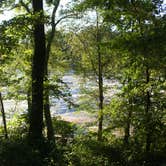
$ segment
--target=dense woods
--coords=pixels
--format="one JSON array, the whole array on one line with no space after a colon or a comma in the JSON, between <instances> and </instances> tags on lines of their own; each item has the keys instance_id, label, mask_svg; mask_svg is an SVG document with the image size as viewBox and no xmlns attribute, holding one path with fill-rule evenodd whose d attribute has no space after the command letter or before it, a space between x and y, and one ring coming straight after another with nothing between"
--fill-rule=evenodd
<instances>
[{"instance_id":1,"label":"dense woods","mask_svg":"<svg viewBox=\"0 0 166 166\"><path fill-rule=\"evenodd\" d=\"M166 166L166 161L166 36L166 2L162 0L58 0L5 0L1 0L0 5L0 117L0 166L120 166ZM63 101L62 107L57 106ZM18 109L13 103L17 103ZM25 103L23 108L21 102Z\"/></svg>"}]
</instances>

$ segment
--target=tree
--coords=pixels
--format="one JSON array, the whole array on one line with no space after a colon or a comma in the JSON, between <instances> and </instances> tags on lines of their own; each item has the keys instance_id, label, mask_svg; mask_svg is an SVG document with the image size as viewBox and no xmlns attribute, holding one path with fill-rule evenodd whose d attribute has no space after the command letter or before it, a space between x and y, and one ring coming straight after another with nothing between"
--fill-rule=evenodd
<instances>
[{"instance_id":1,"label":"tree","mask_svg":"<svg viewBox=\"0 0 166 166\"><path fill-rule=\"evenodd\" d=\"M76 71L80 71L82 75L83 72L86 80L86 78L88 78L95 80L96 88L96 94L97 94L93 99L93 100L97 100L98 114L98 140L100 141L102 140L103 124L103 117L104 101L105 89L106 89L104 84L103 79L106 78L108 70L112 56L112 52L111 51L106 43L106 42L110 40L112 36L111 31L107 30L110 29L102 22L102 18L99 11L96 8L95 15L95 19L94 16L92 20L93 24L91 25L87 25L87 27L82 29L83 30L79 30L73 34L70 45L71 45L72 59L72 63L74 63L73 67ZM93 93L92 91L91 94ZM91 104L92 106L92 101Z\"/></svg>"},{"instance_id":2,"label":"tree","mask_svg":"<svg viewBox=\"0 0 166 166\"><path fill-rule=\"evenodd\" d=\"M35 142L41 140L43 136L42 132L43 130L43 90L44 72L44 68L46 57L45 59L46 53L45 39L44 24L44 18L43 5L43 1L41 0L37 1L33 0L32 2L34 15L36 17L36 21L34 23L34 52L32 64L32 109L30 113L30 119L29 138L35 146Z\"/></svg>"},{"instance_id":3,"label":"tree","mask_svg":"<svg viewBox=\"0 0 166 166\"><path fill-rule=\"evenodd\" d=\"M131 114L128 114L129 120L126 121L128 126L129 121L133 126L135 131L138 139L138 134L145 141L141 143L146 152L152 151L154 145L157 129L162 129L163 123L159 117L163 114L163 98L164 96L158 88L162 83L158 77L158 76L163 78L162 73L163 67L164 69L163 62L164 62L163 55L165 51L164 43L163 42L165 37L160 36L163 32L163 23L160 22L164 17L157 15L161 13L160 12L158 6L161 6L161 2L141 1L137 2L132 0L131 3L122 4L118 4L117 13L116 10L110 10L110 16L108 10L106 13L106 19L115 25L120 35L115 40L116 42L112 44L120 51L121 49L121 58L119 59L122 65L120 65L122 70L122 83L124 79L123 87L128 90L123 94L127 93L123 97L129 101L131 107L127 109L129 113L132 112L135 116L131 122ZM127 140L128 131L130 131L126 127L125 138ZM126 101L125 104L120 106L126 108ZM137 109L133 109L133 105L137 106ZM158 101L160 101L159 105L154 104ZM158 89L157 95L154 89ZM111 21L114 17L115 21Z\"/></svg>"},{"instance_id":4,"label":"tree","mask_svg":"<svg viewBox=\"0 0 166 166\"><path fill-rule=\"evenodd\" d=\"M0 93L0 104L1 106L0 107L2 115L3 122L4 128L5 137L7 140L8 136L7 128L6 119L5 112L4 108L3 103L1 92Z\"/></svg>"},{"instance_id":5,"label":"tree","mask_svg":"<svg viewBox=\"0 0 166 166\"><path fill-rule=\"evenodd\" d=\"M54 5L51 18L51 33L49 34L46 48L45 63L44 74L44 78L47 85L48 82L48 63L51 49L51 45L55 35L55 30L56 26L55 19L55 15L59 5L60 1L60 0L57 1L51 3L55 4ZM44 91L44 113L46 121L47 130L47 134L48 140L53 141L54 139L54 133L52 123L50 111L50 107L49 94L49 90L47 86L45 86Z\"/></svg>"},{"instance_id":6,"label":"tree","mask_svg":"<svg viewBox=\"0 0 166 166\"><path fill-rule=\"evenodd\" d=\"M77 16L73 13L66 13L58 19L56 21L56 16L57 10L59 6L60 2L60 0L55 1L55 0L53 1L49 1L47 2L48 4L53 6L53 10L52 11L50 25L51 23L51 31L48 31L48 35L47 39L46 50L45 69L45 71L44 76L46 85L44 89L44 113L46 121L47 130L47 134L48 140L53 141L54 139L54 133L51 118L50 108L49 93L49 86L51 86L49 82L49 75L48 68L51 51L51 47L53 43L54 39L56 36L56 28L59 23L63 20L67 18L71 18Z\"/></svg>"}]
</instances>

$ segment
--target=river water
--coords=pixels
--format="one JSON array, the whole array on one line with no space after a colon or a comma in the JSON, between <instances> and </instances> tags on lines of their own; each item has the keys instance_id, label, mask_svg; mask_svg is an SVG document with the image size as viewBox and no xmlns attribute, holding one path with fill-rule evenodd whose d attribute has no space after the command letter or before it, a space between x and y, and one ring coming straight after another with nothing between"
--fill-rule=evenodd
<instances>
[{"instance_id":1,"label":"river water","mask_svg":"<svg viewBox=\"0 0 166 166\"><path fill-rule=\"evenodd\" d=\"M62 119L73 122L80 123L88 122L95 119L96 118L92 117L90 113L82 111L76 112L76 110L74 106L68 107L68 103L63 100L62 98L58 99L51 97L50 99L51 103L51 107L50 108L52 116L60 116ZM64 75L62 80L67 84L70 89L71 97L72 102L76 105L78 105L80 101L79 100L80 96L86 95L82 93L81 88L83 85L85 89L97 89L97 86L96 82L91 79L87 80L83 82L81 77L77 75L76 75L72 72L71 72ZM3 102L7 120L11 119L12 116L16 114L20 114L26 111L27 109L27 101L4 100ZM117 81L104 80L104 84L107 88L107 92L105 94L105 98L106 102L109 102L114 94L118 91L115 87L119 84L118 83ZM2 123L2 118L0 118L0 123Z\"/></svg>"}]
</instances>

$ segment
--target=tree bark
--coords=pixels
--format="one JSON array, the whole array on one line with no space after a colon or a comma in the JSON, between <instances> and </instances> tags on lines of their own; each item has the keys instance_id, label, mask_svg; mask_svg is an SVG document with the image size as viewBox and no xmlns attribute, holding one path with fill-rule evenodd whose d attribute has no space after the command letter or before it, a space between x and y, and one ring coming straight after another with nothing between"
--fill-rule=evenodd
<instances>
[{"instance_id":1,"label":"tree bark","mask_svg":"<svg viewBox=\"0 0 166 166\"><path fill-rule=\"evenodd\" d=\"M98 66L98 81L99 97L99 115L98 130L98 141L102 141L102 137L103 125L103 101L104 97L103 92L103 73L102 58L101 51L100 47L101 37L99 33L99 23L98 12L97 15L97 27L96 25L97 29L96 39L97 45L97 50Z\"/></svg>"},{"instance_id":2,"label":"tree bark","mask_svg":"<svg viewBox=\"0 0 166 166\"><path fill-rule=\"evenodd\" d=\"M54 137L54 132L52 122L50 110L49 92L49 88L47 87L46 87L44 89L44 113L45 119L47 130L47 137L49 141L53 141L55 140ZM51 46L52 43L55 35L55 27L56 29L55 16L56 12L59 5L60 0L58 0L56 4L53 5L55 5L52 13L51 22L51 32L49 36L48 35L48 40L46 48L46 56L45 65L44 76L46 83L48 80L48 62L50 54Z\"/></svg>"},{"instance_id":3,"label":"tree bark","mask_svg":"<svg viewBox=\"0 0 166 166\"><path fill-rule=\"evenodd\" d=\"M147 90L146 95L146 107L145 109L146 113L145 111L146 115L146 152L149 152L150 151L151 141L151 130L150 121L151 119L150 114L149 110L150 112L151 99L150 92L151 91ZM150 81L150 73L149 68L150 67L146 66L146 83L147 85Z\"/></svg>"},{"instance_id":4,"label":"tree bark","mask_svg":"<svg viewBox=\"0 0 166 166\"><path fill-rule=\"evenodd\" d=\"M34 24L34 53L32 63L32 109L30 113L30 120L29 137L33 144L36 141L41 140L43 137L42 130L43 132L43 85L44 73L45 57L46 53L45 44L45 38L44 25L43 18L44 20L43 9L43 1L41 0L33 0L32 2L34 14L37 18Z\"/></svg>"},{"instance_id":5,"label":"tree bark","mask_svg":"<svg viewBox=\"0 0 166 166\"><path fill-rule=\"evenodd\" d=\"M46 87L44 89L44 113L45 119L47 130L47 137L49 141L54 141L54 132L52 122L50 110L50 106L49 95L49 89L50 88ZM47 65L46 63L45 74L45 80L47 83L48 79L48 72Z\"/></svg>"},{"instance_id":6,"label":"tree bark","mask_svg":"<svg viewBox=\"0 0 166 166\"><path fill-rule=\"evenodd\" d=\"M1 92L0 93L0 98L1 110L3 122L4 127L5 139L8 139L8 134L7 129L6 118L4 108L2 97Z\"/></svg>"},{"instance_id":7,"label":"tree bark","mask_svg":"<svg viewBox=\"0 0 166 166\"><path fill-rule=\"evenodd\" d=\"M125 131L124 142L126 146L129 144L130 132L131 121L132 111L132 105L130 105L130 109L131 108L129 111L127 117L128 115L126 124L125 128ZM130 102L129 104L131 104Z\"/></svg>"},{"instance_id":8,"label":"tree bark","mask_svg":"<svg viewBox=\"0 0 166 166\"><path fill-rule=\"evenodd\" d=\"M129 77L127 82L129 87L127 88L129 88L127 94L128 92L128 104L129 106L127 114L127 118L125 128L124 143L126 146L127 148L129 143L130 133L131 121L133 109L133 96L131 96L130 91L132 89L131 84L131 77L130 79Z\"/></svg>"},{"instance_id":9,"label":"tree bark","mask_svg":"<svg viewBox=\"0 0 166 166\"><path fill-rule=\"evenodd\" d=\"M100 52L100 48L98 48L98 67L99 71L98 76L98 80L99 96L99 115L98 130L98 141L102 141L102 137L103 123L103 98L104 100L103 93L103 82L102 67L101 56Z\"/></svg>"}]
</instances>

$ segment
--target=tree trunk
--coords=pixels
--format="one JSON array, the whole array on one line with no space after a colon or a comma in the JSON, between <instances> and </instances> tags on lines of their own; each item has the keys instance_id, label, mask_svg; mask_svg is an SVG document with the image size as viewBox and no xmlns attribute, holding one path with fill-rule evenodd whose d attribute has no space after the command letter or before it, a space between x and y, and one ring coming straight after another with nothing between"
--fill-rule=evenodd
<instances>
[{"instance_id":1,"label":"tree trunk","mask_svg":"<svg viewBox=\"0 0 166 166\"><path fill-rule=\"evenodd\" d=\"M47 137L49 141L54 141L54 132L52 122L50 110L50 106L49 95L49 89L50 88L46 87L44 89L44 113L45 119L47 130ZM45 80L47 83L48 79L48 72L46 67L45 72Z\"/></svg>"},{"instance_id":2,"label":"tree trunk","mask_svg":"<svg viewBox=\"0 0 166 166\"><path fill-rule=\"evenodd\" d=\"M45 46L45 36L43 18L44 20L43 9L43 1L41 0L33 0L32 2L34 13L38 18L35 19L37 20L34 24L34 53L32 63L32 108L30 116L30 120L29 137L33 144L36 140L37 141L41 140L43 136L42 132L43 128L43 83L44 73L45 57L46 53Z\"/></svg>"},{"instance_id":3,"label":"tree trunk","mask_svg":"<svg viewBox=\"0 0 166 166\"><path fill-rule=\"evenodd\" d=\"M49 141L54 141L54 132L52 122L50 110L49 92L49 88L47 87L46 87L44 89L44 112L46 124L47 130L47 137ZM44 76L46 83L48 80L48 63L51 47L51 45L53 41L55 34L55 30L56 26L55 21L55 16L57 9L59 5L60 0L58 0L54 7L52 14L51 21L51 27L52 27L50 35L49 35L46 49L46 53L45 68Z\"/></svg>"},{"instance_id":4,"label":"tree trunk","mask_svg":"<svg viewBox=\"0 0 166 166\"><path fill-rule=\"evenodd\" d=\"M101 141L102 140L103 120L103 79L102 70L101 57L100 50L98 53L98 63L99 71L98 80L99 96L99 116L98 131L98 141Z\"/></svg>"},{"instance_id":5,"label":"tree trunk","mask_svg":"<svg viewBox=\"0 0 166 166\"><path fill-rule=\"evenodd\" d=\"M1 110L3 122L4 127L5 139L8 139L7 126L6 122L6 118L4 108L2 97L1 92L0 93L0 98Z\"/></svg>"},{"instance_id":6,"label":"tree trunk","mask_svg":"<svg viewBox=\"0 0 166 166\"><path fill-rule=\"evenodd\" d=\"M146 113L145 111L146 115L146 152L149 152L150 151L151 141L151 132L150 119L151 121L150 115L150 111L149 113L150 109L151 101L150 92L151 91L147 90L146 95L146 107L145 109ZM146 70L146 83L147 85L150 81L150 75L149 68L147 65Z\"/></svg>"},{"instance_id":7,"label":"tree trunk","mask_svg":"<svg viewBox=\"0 0 166 166\"><path fill-rule=\"evenodd\" d=\"M127 113L127 118L125 128L124 143L126 146L127 147L128 147L130 135L131 120L133 109L133 98L130 94L130 90L132 89L131 84L131 78L128 78L128 87L129 85L128 89L129 87L128 94L128 101L129 109Z\"/></svg>"},{"instance_id":8,"label":"tree trunk","mask_svg":"<svg viewBox=\"0 0 166 166\"><path fill-rule=\"evenodd\" d=\"M130 132L131 121L132 111L132 105L131 108L128 113L127 122L126 121L125 131L124 142L126 146L129 144ZM129 104L131 104L130 102Z\"/></svg>"},{"instance_id":9,"label":"tree trunk","mask_svg":"<svg viewBox=\"0 0 166 166\"><path fill-rule=\"evenodd\" d=\"M101 37L99 33L99 23L98 12L97 15L97 31L96 38L97 46L97 50L98 66L98 81L99 97L99 115L98 130L98 141L102 141L102 137L103 123L103 98L104 100L103 93L103 73L102 60L101 51L100 47Z\"/></svg>"},{"instance_id":10,"label":"tree trunk","mask_svg":"<svg viewBox=\"0 0 166 166\"><path fill-rule=\"evenodd\" d=\"M27 93L27 97L28 111L28 112L29 117L31 113L30 113L32 109L32 105L31 94L31 88L29 86Z\"/></svg>"}]
</instances>

